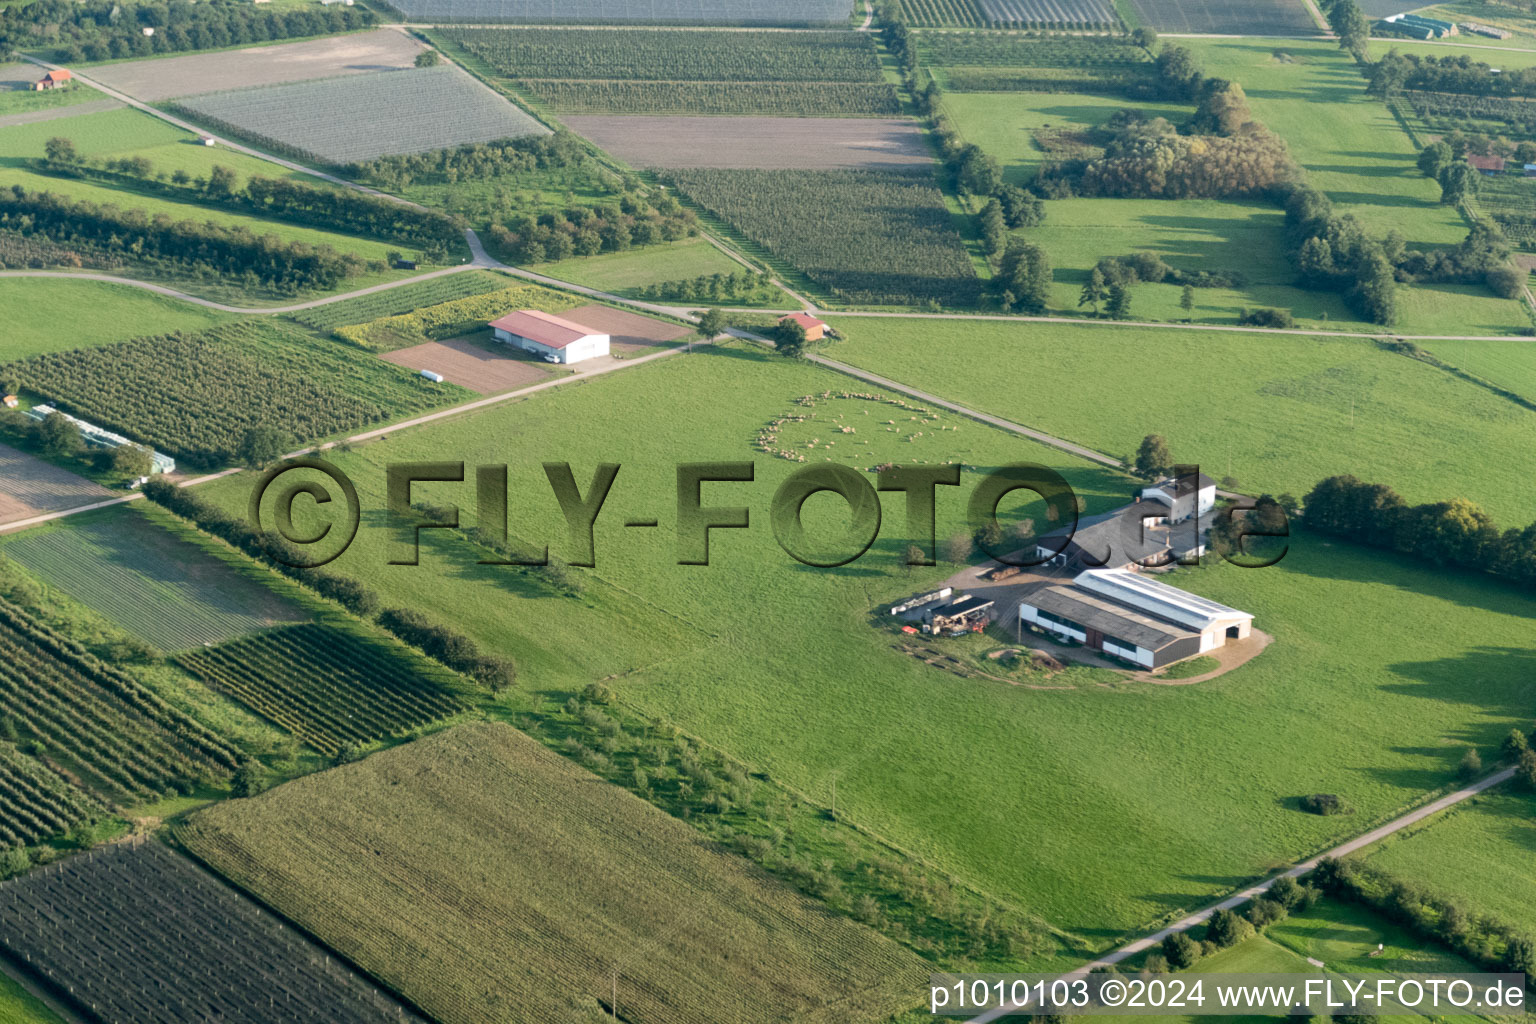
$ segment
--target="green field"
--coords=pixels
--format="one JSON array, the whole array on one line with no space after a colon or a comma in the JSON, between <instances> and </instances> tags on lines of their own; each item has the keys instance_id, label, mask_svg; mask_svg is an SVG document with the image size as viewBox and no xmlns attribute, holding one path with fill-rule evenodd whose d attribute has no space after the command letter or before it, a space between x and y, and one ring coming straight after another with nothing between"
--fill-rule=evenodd
<instances>
[{"instance_id":1,"label":"green field","mask_svg":"<svg viewBox=\"0 0 1536 1024\"><path fill-rule=\"evenodd\" d=\"M942 580L951 568L905 571L902 506L887 502L888 527L869 556L839 570L809 570L778 550L766 520L771 491L794 465L754 452L750 441L768 422L802 411L795 398L849 386L840 376L731 344L540 395L336 455L371 508L382 508L383 466L394 461L512 462L512 522L520 539L549 542L565 558L563 521L540 481L539 461L569 459L583 487L596 460L623 465L597 529L597 569L581 571L578 599L529 592L523 576L476 564L480 554L439 531L426 531L419 567L387 566L394 538L367 528L335 568L379 589L386 602L409 602L518 661L526 687L557 700L603 678L648 715L669 720L788 785L825 800L835 775L838 812L1099 947L1177 908L1197 905L1280 862L1341 839L1450 779L1465 742L1490 743L1529 713L1536 689L1523 665L1483 654L1488 635L1517 646L1531 639L1536 604L1510 590L1302 535L1277 569L1179 571L1174 582L1253 613L1276 643L1247 667L1200 686L1102 685L1092 676L1046 691L937 672L890 648L890 634L869 627L876 608ZM816 405L828 432L795 437L803 453L860 468L890 460L998 465L1026 459L1062 468L1094 511L1124 500L1130 479L957 418L949 431L898 421L883 405L831 398ZM757 483L706 485L705 504L749 504L754 530L714 532L710 567L679 566L672 534L676 462L756 458ZM1296 810L1296 797L1309 792L1345 793L1356 815L1322 819ZM467 484L418 486L415 500L459 504L466 524L475 499ZM235 510L248 499L249 477L210 484L209 494ZM960 527L962 498L941 495L939 537ZM661 515L660 532L625 530L626 517ZM838 503L808 504L808 517L825 527ZM678 395L707 395L680 420Z\"/></svg>"},{"instance_id":2,"label":"green field","mask_svg":"<svg viewBox=\"0 0 1536 1024\"><path fill-rule=\"evenodd\" d=\"M634 1024L811 1024L883 1019L916 1003L928 967L915 955L805 898L667 814L596 777L504 724L470 724L280 788L253 800L222 804L197 815L175 833L192 852L445 1024L525 1019L596 1021L617 992L619 1013Z\"/></svg>"},{"instance_id":3,"label":"green field","mask_svg":"<svg viewBox=\"0 0 1536 1024\"><path fill-rule=\"evenodd\" d=\"M1373 866L1462 902L1469 912L1507 921L1529 931L1536 929L1536 877L1530 869L1530 859L1536 848L1536 797L1508 783L1433 819L1410 832L1400 833L1362 853ZM1504 656L1523 661L1527 652L1508 650Z\"/></svg>"},{"instance_id":4,"label":"green field","mask_svg":"<svg viewBox=\"0 0 1536 1024\"><path fill-rule=\"evenodd\" d=\"M1464 238L1468 225L1455 208L1439 205L1439 187L1421 175L1413 163L1419 147L1379 99L1365 95L1364 80L1349 57L1327 41L1284 40L1285 60L1276 56L1274 41L1184 40L1208 74L1240 81L1256 117L1284 138L1312 184L1329 193L1340 213L1352 213L1372 232L1402 231L1410 246L1447 246ZM1197 309L1187 315L1179 307L1179 286L1144 284L1133 289L1132 315L1144 319L1234 323L1245 305L1289 308L1304 325L1367 330L1336 294L1294 288L1295 275L1284 258L1280 210L1264 203L1076 199L1048 201L1046 223L1024 234L1049 252L1057 275L1051 305L1060 310L1074 311L1088 270L1099 258L1143 250L1159 252L1178 269L1238 270L1248 281L1244 289L1197 289ZM947 93L943 111L966 140L977 144L1002 162L1006 178L1023 184L1047 157L1035 138L1039 130L1099 126L1116 110L1132 106L1179 123L1187 118L1189 107L1137 103L1118 97L1033 93ZM1511 334L1531 324L1520 303L1497 298L1476 286L1419 285L1400 289L1398 331L1426 334Z\"/></svg>"},{"instance_id":5,"label":"green field","mask_svg":"<svg viewBox=\"0 0 1536 1024\"><path fill-rule=\"evenodd\" d=\"M0 88L0 117L66 107L86 102L107 99L104 94L76 82L67 88L46 90L41 92L23 88ZM42 69L37 69L37 78L42 76Z\"/></svg>"},{"instance_id":6,"label":"green field","mask_svg":"<svg viewBox=\"0 0 1536 1024\"><path fill-rule=\"evenodd\" d=\"M1479 968L1446 949L1421 938L1370 908L1325 897L1310 909L1296 913L1267 930L1268 937L1301 956L1321 960L1330 971L1355 974L1386 972L1401 974L1440 972L1475 973Z\"/></svg>"},{"instance_id":7,"label":"green field","mask_svg":"<svg viewBox=\"0 0 1536 1024\"><path fill-rule=\"evenodd\" d=\"M180 650L215 643L275 624L304 620L303 612L164 531L132 507L122 506L74 517L55 526L34 529L6 538L0 551L47 582L161 650Z\"/></svg>"},{"instance_id":8,"label":"green field","mask_svg":"<svg viewBox=\"0 0 1536 1024\"><path fill-rule=\"evenodd\" d=\"M1536 425L1536 413L1427 364L1385 351L1373 340L1158 329L946 320L832 318L844 341L826 352L829 356L967 404L1123 458L1150 432L1168 437L1175 457L1197 463L1218 478L1233 475L1245 491L1304 495L1319 479L1342 472L1393 486L1415 503L1464 496L1483 504L1506 525L1524 525L1533 517L1525 484L1497 453L1523 447ZM1461 343L1430 343L1451 362ZM1531 346L1513 340L1494 344L1525 354ZM1108 402L1092 399L1101 392L1123 397ZM1513 373L1498 381L1519 391Z\"/></svg>"},{"instance_id":9,"label":"green field","mask_svg":"<svg viewBox=\"0 0 1536 1024\"><path fill-rule=\"evenodd\" d=\"M8 976L0 974L0 1024L62 1024L60 1018Z\"/></svg>"},{"instance_id":10,"label":"green field","mask_svg":"<svg viewBox=\"0 0 1536 1024\"><path fill-rule=\"evenodd\" d=\"M7 311L6 328L0 339L0 362L21 359L44 353L113 343L143 335L204 328L228 320L230 315L130 286L85 280L0 278L0 303Z\"/></svg>"},{"instance_id":11,"label":"green field","mask_svg":"<svg viewBox=\"0 0 1536 1024\"><path fill-rule=\"evenodd\" d=\"M593 288L622 294L643 285L663 283L719 273L732 274L744 268L707 241L699 237L632 251L606 254L543 264L537 268L541 274Z\"/></svg>"},{"instance_id":12,"label":"green field","mask_svg":"<svg viewBox=\"0 0 1536 1024\"><path fill-rule=\"evenodd\" d=\"M405 314L421 308L505 288L512 282L507 276L483 270L471 270L322 305L288 314L289 318L317 330L329 330L342 326L360 324L384 317Z\"/></svg>"}]
</instances>

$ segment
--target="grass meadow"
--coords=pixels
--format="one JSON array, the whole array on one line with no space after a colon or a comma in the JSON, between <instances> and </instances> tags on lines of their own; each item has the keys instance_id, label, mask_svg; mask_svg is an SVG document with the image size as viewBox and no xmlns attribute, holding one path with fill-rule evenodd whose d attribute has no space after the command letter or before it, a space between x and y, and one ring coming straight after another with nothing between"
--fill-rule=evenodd
<instances>
[{"instance_id":1,"label":"grass meadow","mask_svg":"<svg viewBox=\"0 0 1536 1024\"><path fill-rule=\"evenodd\" d=\"M1327 192L1342 212L1353 213L1371 232L1401 231L1411 246L1452 246L1465 236L1468 225L1456 208L1439 205L1439 187L1422 176L1413 163L1419 147L1381 100L1365 95L1364 80L1350 58L1327 40L1179 40L1195 53L1206 73L1241 82L1255 116L1283 137L1311 183ZM1200 289L1191 315L1179 308L1179 286L1142 284L1133 290L1132 313L1142 319L1235 323L1245 305L1289 308L1303 325L1352 330L1380 330L1358 320L1337 294L1298 289L1284 256L1280 210L1260 202L1074 199L1048 201L1046 223L1023 234L1046 249L1057 271L1051 306L1064 311L1077 310L1078 294L1090 268L1102 257L1144 250L1159 252L1180 270L1241 270L1248 282L1240 289ZM1023 184L1046 157L1034 139L1039 129L1100 125L1119 108L1136 107L1180 124L1193 108L1174 104L1142 104L1117 97L1032 93L945 94L944 109L962 135L999 159L1007 179ZM1398 331L1423 334L1505 334L1529 327L1530 318L1518 302L1496 298L1480 286L1418 285L1400 289ZM1536 55L1514 55L1528 64Z\"/></svg>"},{"instance_id":2,"label":"grass meadow","mask_svg":"<svg viewBox=\"0 0 1536 1024\"><path fill-rule=\"evenodd\" d=\"M62 1024L60 1018L8 976L0 973L0 1024Z\"/></svg>"},{"instance_id":3,"label":"grass meadow","mask_svg":"<svg viewBox=\"0 0 1536 1024\"><path fill-rule=\"evenodd\" d=\"M7 311L6 331L0 338L0 362L83 347L109 344L144 335L205 328L232 318L229 314L158 295L135 287L94 281L51 278L0 278L0 303Z\"/></svg>"},{"instance_id":4,"label":"grass meadow","mask_svg":"<svg viewBox=\"0 0 1536 1024\"><path fill-rule=\"evenodd\" d=\"M691 238L640 249L575 258L538 265L537 272L551 277L589 287L621 294L642 286L695 278L719 273L732 274L744 268L705 239Z\"/></svg>"},{"instance_id":5,"label":"grass meadow","mask_svg":"<svg viewBox=\"0 0 1536 1024\"><path fill-rule=\"evenodd\" d=\"M1536 880L1529 866L1536 849L1536 797L1509 782L1428 821L1421 827L1389 838L1361 854L1373 865L1460 901L1471 913L1488 915L1536 931ZM1484 754L1491 761L1491 751Z\"/></svg>"},{"instance_id":6,"label":"grass meadow","mask_svg":"<svg viewBox=\"0 0 1536 1024\"><path fill-rule=\"evenodd\" d=\"M1506 464L1502 452L1526 449L1536 434L1536 412L1425 363L1386 351L1375 340L1053 324L833 317L832 322L847 340L826 351L829 356L897 380L922 383L937 394L1115 455L1128 457L1148 432L1166 435L1176 458L1199 464L1216 477L1235 476L1244 491L1303 494L1320 479L1340 472L1391 485L1412 501L1438 501L1461 495L1484 504L1505 525L1524 524L1533 517L1524 480ZM1512 340L1475 350L1492 352L1495 345L1536 357L1531 345ZM1456 364L1459 343L1430 343L1437 354ZM1493 379L1517 391L1528 377L1509 372Z\"/></svg>"},{"instance_id":7,"label":"grass meadow","mask_svg":"<svg viewBox=\"0 0 1536 1024\"><path fill-rule=\"evenodd\" d=\"M514 702L556 700L600 679L648 716L668 720L813 799L829 800L835 783L838 812L1098 948L1181 907L1193 907L1278 864L1325 847L1449 782L1465 742L1491 743L1536 704L1527 658L1536 603L1512 591L1302 535L1278 568L1180 570L1173 582L1253 612L1275 644L1244 668L1200 686L1102 685L1097 673L1052 690L951 676L894 651L879 608L945 578L953 567L906 570L903 506L886 502L887 526L869 555L838 570L802 567L776 546L766 517L773 488L797 465L753 451L753 439L769 420L803 412L795 398L850 386L846 377L732 344L551 391L333 455L361 490L365 528L334 567L518 660L525 689ZM401 553L382 525L384 467L394 461L510 462L513 532L568 558L563 523L537 464L568 459L584 489L594 462L622 464L596 532L597 568L572 571L582 582L577 596L556 596L516 571L478 564L481 553L442 531L423 531L420 566L386 565ZM802 453L862 468L881 462L958 459L973 467L1034 460L1061 469L1094 511L1122 502L1132 480L965 420L883 423L907 412L854 399L822 398L814 408L825 433L799 421L794 440ZM754 484L705 484L705 505L749 505L753 529L713 532L710 567L678 565L674 528L676 462L756 459ZM1340 819L1302 814L1296 798L1311 791L1343 793L1358 813ZM412 499L459 504L466 525L476 504L469 485L423 484ZM959 528L974 472L959 495L940 493L940 538ZM249 500L250 476L209 484L207 494L234 510ZM814 530L839 527L841 503L822 495L805 506ZM658 517L658 531L624 528L629 517ZM678 395L705 396L681 415Z\"/></svg>"}]
</instances>

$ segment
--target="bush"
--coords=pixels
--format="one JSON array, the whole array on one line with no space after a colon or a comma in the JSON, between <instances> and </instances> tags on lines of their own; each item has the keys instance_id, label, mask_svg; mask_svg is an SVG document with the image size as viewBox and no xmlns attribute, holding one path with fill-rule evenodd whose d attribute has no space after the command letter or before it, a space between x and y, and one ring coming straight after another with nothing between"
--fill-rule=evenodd
<instances>
[{"instance_id":1,"label":"bush","mask_svg":"<svg viewBox=\"0 0 1536 1024\"><path fill-rule=\"evenodd\" d=\"M1196 964L1202 955L1201 946L1185 932L1177 932L1166 937L1161 946L1162 953L1170 967L1175 970L1185 970Z\"/></svg>"},{"instance_id":2,"label":"bush","mask_svg":"<svg viewBox=\"0 0 1536 1024\"><path fill-rule=\"evenodd\" d=\"M1251 309L1245 307L1242 311L1238 321L1240 325L1284 329L1290 329L1295 327L1295 320L1290 311L1276 308L1263 307Z\"/></svg>"},{"instance_id":3,"label":"bush","mask_svg":"<svg viewBox=\"0 0 1536 1024\"><path fill-rule=\"evenodd\" d=\"M1313 794L1301 797L1300 803L1303 810L1316 815L1327 816L1349 813L1349 809L1338 795L1332 794Z\"/></svg>"}]
</instances>

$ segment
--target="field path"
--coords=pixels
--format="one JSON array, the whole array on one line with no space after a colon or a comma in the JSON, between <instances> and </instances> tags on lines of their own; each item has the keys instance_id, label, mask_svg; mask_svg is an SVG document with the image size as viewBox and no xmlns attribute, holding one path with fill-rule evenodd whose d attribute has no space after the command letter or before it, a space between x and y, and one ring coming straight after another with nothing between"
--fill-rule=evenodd
<instances>
[{"instance_id":1,"label":"field path","mask_svg":"<svg viewBox=\"0 0 1536 1024\"><path fill-rule=\"evenodd\" d=\"M1265 893L1282 877L1296 878L1313 870L1323 859L1343 857L1510 779L1514 774L1515 768L1507 768L1448 794L1315 856L1272 878L1257 884L1181 919L1168 927L1132 942L1068 973L1062 977L1087 974L1095 968L1113 965L1159 944L1169 935L1186 931L1208 920L1217 910L1233 908ZM1008 1015L1009 1009L1003 1008L972 1017L968 1024L987 1024Z\"/></svg>"}]
</instances>

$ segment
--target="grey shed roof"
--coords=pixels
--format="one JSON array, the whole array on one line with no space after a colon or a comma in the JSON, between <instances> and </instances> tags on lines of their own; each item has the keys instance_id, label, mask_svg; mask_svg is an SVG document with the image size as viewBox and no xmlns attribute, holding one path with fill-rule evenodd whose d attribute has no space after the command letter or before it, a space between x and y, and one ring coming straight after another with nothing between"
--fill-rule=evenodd
<instances>
[{"instance_id":1,"label":"grey shed roof","mask_svg":"<svg viewBox=\"0 0 1536 1024\"><path fill-rule=\"evenodd\" d=\"M955 616L983 609L994 604L993 600L969 595L965 595L961 599L934 609L931 614L936 617L945 616Z\"/></svg>"},{"instance_id":2,"label":"grey shed roof","mask_svg":"<svg viewBox=\"0 0 1536 1024\"><path fill-rule=\"evenodd\" d=\"M1075 557L1076 549L1082 549L1096 561L1103 559L1106 566L1117 567L1159 556L1168 551L1169 547L1164 535L1145 532L1141 515L1162 517L1168 514L1167 507L1158 502L1144 501L1113 511L1080 519L1070 542L1064 550L1069 558ZM1056 547L1067 528L1063 527L1046 534L1036 542L1037 546Z\"/></svg>"},{"instance_id":3,"label":"grey shed roof","mask_svg":"<svg viewBox=\"0 0 1536 1024\"><path fill-rule=\"evenodd\" d=\"M1195 637L1199 634L1150 617L1076 587L1067 584L1042 588L1025 596L1021 603L1073 621L1092 629L1151 651L1157 651L1181 639Z\"/></svg>"}]
</instances>

